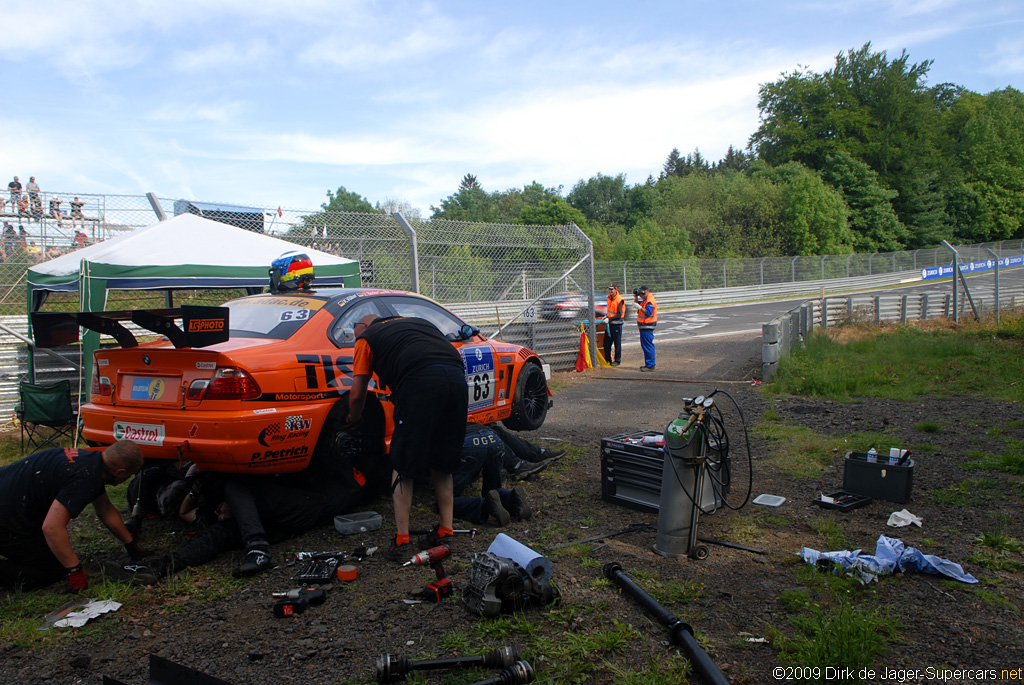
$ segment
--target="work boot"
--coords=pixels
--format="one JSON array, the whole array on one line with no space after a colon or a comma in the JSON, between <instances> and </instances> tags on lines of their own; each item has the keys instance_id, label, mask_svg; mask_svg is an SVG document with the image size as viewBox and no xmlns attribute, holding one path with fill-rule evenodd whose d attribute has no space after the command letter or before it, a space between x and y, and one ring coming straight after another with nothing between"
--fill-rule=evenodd
<instances>
[{"instance_id":1,"label":"work boot","mask_svg":"<svg viewBox=\"0 0 1024 685\"><path fill-rule=\"evenodd\" d=\"M542 449L540 455L542 460L555 460L560 458L566 454L566 450L561 449L557 450Z\"/></svg>"},{"instance_id":2,"label":"work boot","mask_svg":"<svg viewBox=\"0 0 1024 685\"><path fill-rule=\"evenodd\" d=\"M645 367L640 367L640 371L643 372L650 372L654 371L656 367L654 366L649 366L651 367L643 366Z\"/></svg>"},{"instance_id":3,"label":"work boot","mask_svg":"<svg viewBox=\"0 0 1024 685\"><path fill-rule=\"evenodd\" d=\"M445 545L451 547L454 540L454 535L447 535L442 537L438 533L439 524L432 528L429 532L419 537L417 541L420 550L425 550L440 545Z\"/></svg>"},{"instance_id":4,"label":"work boot","mask_svg":"<svg viewBox=\"0 0 1024 685\"><path fill-rule=\"evenodd\" d=\"M234 573L234 577L248 577L272 568L274 564L268 550L261 548L252 548L247 551L243 561Z\"/></svg>"},{"instance_id":5,"label":"work boot","mask_svg":"<svg viewBox=\"0 0 1024 685\"><path fill-rule=\"evenodd\" d=\"M383 552L383 556L390 561L394 561L403 562L408 561L414 555L415 551L412 544L408 542L397 545L393 538L388 548Z\"/></svg>"},{"instance_id":6,"label":"work boot","mask_svg":"<svg viewBox=\"0 0 1024 685\"><path fill-rule=\"evenodd\" d=\"M513 468L510 474L512 481L525 480L541 472L559 457L555 457L542 460L537 462L521 461Z\"/></svg>"},{"instance_id":7,"label":"work boot","mask_svg":"<svg viewBox=\"0 0 1024 685\"><path fill-rule=\"evenodd\" d=\"M530 503L527 499L523 486L515 486L511 491L511 506L509 509L511 515L520 520L528 520L532 517L533 511Z\"/></svg>"},{"instance_id":8,"label":"work boot","mask_svg":"<svg viewBox=\"0 0 1024 685\"><path fill-rule=\"evenodd\" d=\"M508 525L511 519L510 512L502 505L500 493L497 489L488 491L485 498L484 512L495 520L497 526L504 527Z\"/></svg>"},{"instance_id":9,"label":"work boot","mask_svg":"<svg viewBox=\"0 0 1024 685\"><path fill-rule=\"evenodd\" d=\"M148 566L139 562L133 562L122 565L107 561L104 565L104 575L112 580L129 583L138 586L147 586L155 584L159 579Z\"/></svg>"}]
</instances>

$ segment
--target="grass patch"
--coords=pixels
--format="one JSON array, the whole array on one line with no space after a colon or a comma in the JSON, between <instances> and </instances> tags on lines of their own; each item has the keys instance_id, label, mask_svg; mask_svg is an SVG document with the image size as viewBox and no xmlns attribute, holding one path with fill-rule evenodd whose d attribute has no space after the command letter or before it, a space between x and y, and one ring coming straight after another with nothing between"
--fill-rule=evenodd
<instances>
[{"instance_id":1,"label":"grass patch","mask_svg":"<svg viewBox=\"0 0 1024 685\"><path fill-rule=\"evenodd\" d=\"M793 618L790 622L798 629L798 635L792 639L782 638L780 660L784 663L796 666L806 666L810 664L822 667L850 668L854 670L871 666L874 659L889 652L889 643L898 636L901 626L900 622L887 613L873 608L855 606L847 597L842 597L836 606L825 608L813 605L807 606L807 612ZM830 682L860 682L854 680Z\"/></svg>"},{"instance_id":2,"label":"grass patch","mask_svg":"<svg viewBox=\"0 0 1024 685\"><path fill-rule=\"evenodd\" d=\"M972 460L963 467L974 469L1003 472L1018 475L1024 475L1024 441L1016 440L1009 440L1005 442L1006 451L997 454L975 451L968 452L967 456Z\"/></svg>"},{"instance_id":3,"label":"grass patch","mask_svg":"<svg viewBox=\"0 0 1024 685\"><path fill-rule=\"evenodd\" d=\"M840 550L849 548L849 543L844 530L836 521L829 519L812 519L809 524L816 533L821 536L825 544L825 550Z\"/></svg>"},{"instance_id":4,"label":"grass patch","mask_svg":"<svg viewBox=\"0 0 1024 685\"><path fill-rule=\"evenodd\" d=\"M956 328L925 328L914 325L883 326L875 336L853 336L845 343L833 338L830 331L817 330L780 362L778 371L766 387L767 393L821 397L847 402L860 397L877 397L908 401L922 394L948 393L956 395L983 394L1000 400L1017 401L1024 399L1024 384L1007 384L1005 378L1024 378L1024 357L1021 353L1021 336L992 334L992 327L960 325ZM1017 331L1024 328L1024 316L1019 315L999 327L998 331Z\"/></svg>"},{"instance_id":5,"label":"grass patch","mask_svg":"<svg viewBox=\"0 0 1024 685\"><path fill-rule=\"evenodd\" d=\"M778 467L786 475L797 478L817 478L840 455L840 451L844 445L841 438L832 438L815 433L806 427L775 421L765 421L761 420L752 430L753 434L767 440L769 444L768 463Z\"/></svg>"},{"instance_id":6,"label":"grass patch","mask_svg":"<svg viewBox=\"0 0 1024 685\"><path fill-rule=\"evenodd\" d=\"M940 423L935 421L922 421L915 424L914 425L915 430L925 433L935 434L942 433L943 429Z\"/></svg>"},{"instance_id":7,"label":"grass patch","mask_svg":"<svg viewBox=\"0 0 1024 685\"><path fill-rule=\"evenodd\" d=\"M979 504L988 498L982 494L998 485L996 481L989 479L971 479L942 488L925 491L924 495L932 503L941 505L965 507Z\"/></svg>"}]
</instances>

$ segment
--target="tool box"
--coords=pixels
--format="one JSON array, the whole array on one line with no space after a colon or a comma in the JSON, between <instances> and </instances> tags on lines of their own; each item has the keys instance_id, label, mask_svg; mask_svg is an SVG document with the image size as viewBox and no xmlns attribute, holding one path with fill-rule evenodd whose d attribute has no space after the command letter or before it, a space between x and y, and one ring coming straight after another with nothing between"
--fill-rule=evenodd
<instances>
[{"instance_id":1,"label":"tool box","mask_svg":"<svg viewBox=\"0 0 1024 685\"><path fill-rule=\"evenodd\" d=\"M896 503L905 503L911 498L914 463L913 459L908 459L902 464L890 464L888 457L881 455L871 455L861 452L848 452L845 456L843 489L847 492Z\"/></svg>"},{"instance_id":2,"label":"tool box","mask_svg":"<svg viewBox=\"0 0 1024 685\"><path fill-rule=\"evenodd\" d=\"M648 442L662 435L660 431L647 430L602 438L601 445L602 499L635 510L657 514L659 509L664 456L662 447L655 444L644 444L644 438L649 438Z\"/></svg>"}]
</instances>

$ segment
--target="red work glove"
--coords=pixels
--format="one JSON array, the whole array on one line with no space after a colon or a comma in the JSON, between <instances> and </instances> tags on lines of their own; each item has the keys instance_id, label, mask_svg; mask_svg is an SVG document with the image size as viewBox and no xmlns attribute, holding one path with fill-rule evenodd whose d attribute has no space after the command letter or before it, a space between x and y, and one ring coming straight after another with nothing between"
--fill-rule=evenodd
<instances>
[{"instance_id":1,"label":"red work glove","mask_svg":"<svg viewBox=\"0 0 1024 685\"><path fill-rule=\"evenodd\" d=\"M80 564L67 569L67 590L72 593L76 593L87 588L88 582L82 565Z\"/></svg>"},{"instance_id":2,"label":"red work glove","mask_svg":"<svg viewBox=\"0 0 1024 685\"><path fill-rule=\"evenodd\" d=\"M124 547L131 560L136 561L142 560L145 556L150 555L148 551L140 547L134 538L130 542L125 543Z\"/></svg>"}]
</instances>

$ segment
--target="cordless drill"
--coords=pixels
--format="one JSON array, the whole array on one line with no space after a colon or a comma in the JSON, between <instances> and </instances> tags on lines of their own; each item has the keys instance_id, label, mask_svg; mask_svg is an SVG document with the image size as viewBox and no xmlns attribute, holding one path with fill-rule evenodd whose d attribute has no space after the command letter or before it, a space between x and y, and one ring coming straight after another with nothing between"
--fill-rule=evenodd
<instances>
[{"instance_id":1,"label":"cordless drill","mask_svg":"<svg viewBox=\"0 0 1024 685\"><path fill-rule=\"evenodd\" d=\"M275 616L280 618L292 616L303 613L308 606L322 604L326 598L326 590L310 587L302 587L283 592L273 592L273 596L278 599L273 608Z\"/></svg>"},{"instance_id":2,"label":"cordless drill","mask_svg":"<svg viewBox=\"0 0 1024 685\"><path fill-rule=\"evenodd\" d=\"M444 598L452 594L453 588L451 580L445 572L441 562L451 554L451 548L445 545L440 545L415 554L409 561L404 563L402 567L412 565L422 566L429 565L435 570L436 580L422 589L418 594L428 601L439 602Z\"/></svg>"}]
</instances>

